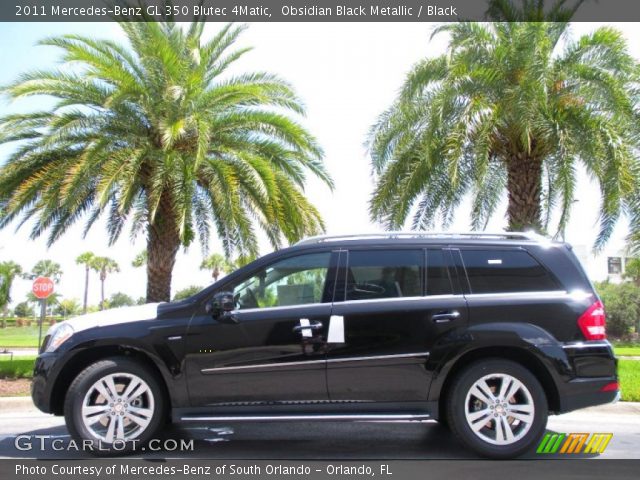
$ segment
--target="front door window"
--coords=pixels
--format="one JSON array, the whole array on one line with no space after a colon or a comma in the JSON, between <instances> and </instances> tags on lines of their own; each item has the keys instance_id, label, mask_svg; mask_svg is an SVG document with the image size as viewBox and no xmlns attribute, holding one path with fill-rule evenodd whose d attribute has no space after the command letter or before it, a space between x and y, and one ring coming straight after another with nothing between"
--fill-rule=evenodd
<instances>
[{"instance_id":1,"label":"front door window","mask_svg":"<svg viewBox=\"0 0 640 480\"><path fill-rule=\"evenodd\" d=\"M238 309L270 308L275 307L321 303L324 292L331 252L321 252L288 258L270 265L264 268L236 285L233 290L236 303Z\"/></svg>"}]
</instances>

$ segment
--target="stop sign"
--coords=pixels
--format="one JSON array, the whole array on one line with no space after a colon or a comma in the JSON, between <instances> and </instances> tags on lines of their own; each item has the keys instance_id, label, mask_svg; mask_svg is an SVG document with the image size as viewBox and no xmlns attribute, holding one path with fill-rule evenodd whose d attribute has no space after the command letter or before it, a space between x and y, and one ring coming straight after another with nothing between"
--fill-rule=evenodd
<instances>
[{"instance_id":1,"label":"stop sign","mask_svg":"<svg viewBox=\"0 0 640 480\"><path fill-rule=\"evenodd\" d=\"M32 291L35 296L40 299L45 299L51 295L54 291L54 285L53 281L49 278L45 277L37 277L34 281L32 287Z\"/></svg>"}]
</instances>

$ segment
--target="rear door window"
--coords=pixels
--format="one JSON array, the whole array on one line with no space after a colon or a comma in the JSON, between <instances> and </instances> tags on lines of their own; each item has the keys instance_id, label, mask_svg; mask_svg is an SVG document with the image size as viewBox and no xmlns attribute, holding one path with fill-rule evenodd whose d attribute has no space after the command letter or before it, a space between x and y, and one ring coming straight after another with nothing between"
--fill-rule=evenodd
<instances>
[{"instance_id":1,"label":"rear door window","mask_svg":"<svg viewBox=\"0 0 640 480\"><path fill-rule=\"evenodd\" d=\"M360 251L349 251L346 284L346 300L361 300L421 296L423 295L423 276L424 254L422 250L376 250Z\"/></svg>"},{"instance_id":2,"label":"rear door window","mask_svg":"<svg viewBox=\"0 0 640 480\"><path fill-rule=\"evenodd\" d=\"M548 291L557 290L559 286L555 280L540 263L527 252L523 250L511 250L489 249L484 250L464 249L461 253L471 288L471 293L477 294L486 293L509 293L533 291Z\"/></svg>"}]
</instances>

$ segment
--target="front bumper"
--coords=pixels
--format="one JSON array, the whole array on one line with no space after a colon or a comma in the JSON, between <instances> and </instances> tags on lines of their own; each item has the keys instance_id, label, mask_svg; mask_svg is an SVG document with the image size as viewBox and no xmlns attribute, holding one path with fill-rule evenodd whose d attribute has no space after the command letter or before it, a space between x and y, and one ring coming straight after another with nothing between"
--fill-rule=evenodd
<instances>
[{"instance_id":1,"label":"front bumper","mask_svg":"<svg viewBox=\"0 0 640 480\"><path fill-rule=\"evenodd\" d=\"M36 407L45 413L53 413L52 402L52 388L59 373L56 368L58 356L55 352L50 353L44 353L39 355L36 360L34 368L33 379L31 385L31 397Z\"/></svg>"}]
</instances>

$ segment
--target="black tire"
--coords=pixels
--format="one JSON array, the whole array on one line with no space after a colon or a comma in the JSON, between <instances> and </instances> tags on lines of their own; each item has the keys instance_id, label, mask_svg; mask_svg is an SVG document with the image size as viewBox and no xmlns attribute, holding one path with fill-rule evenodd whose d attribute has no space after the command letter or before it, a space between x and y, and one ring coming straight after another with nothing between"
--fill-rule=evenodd
<instances>
[{"instance_id":1,"label":"black tire","mask_svg":"<svg viewBox=\"0 0 640 480\"><path fill-rule=\"evenodd\" d=\"M515 458L527 452L537 444L545 430L548 416L548 406L544 390L533 374L523 366L513 361L494 358L478 361L468 366L456 376L447 396L446 409L446 418L450 429L464 445L483 456L491 458ZM524 390L519 390L509 399L503 399L506 408L494 405L485 407L483 403L469 393L475 383L483 378L494 374L507 375L516 379L524 386L530 395L529 400ZM509 403L523 403L533 403L533 420L529 422L522 422L509 416ZM496 428L501 420L492 418L504 416L503 422L510 422L509 429L518 432L511 444L495 444L490 441L498 441ZM467 398L470 394L469 409L475 408L478 413L482 410L490 412L487 417L484 416L474 424L481 427L480 433L474 432L466 416ZM500 377L488 377L487 382L494 385L491 393L499 393ZM506 430L501 430L503 439L506 438ZM527 399L515 401L516 397ZM488 438L492 433L494 438ZM527 431L526 424L530 425Z\"/></svg>"},{"instance_id":2,"label":"black tire","mask_svg":"<svg viewBox=\"0 0 640 480\"><path fill-rule=\"evenodd\" d=\"M139 449L152 439L164 422L165 414L165 401L163 392L156 374L147 367L131 359L122 357L113 357L98 361L85 368L72 382L65 398L64 407L64 414L67 427L73 439L80 445L91 444L90 453L98 456L109 456L127 454ZM142 431L132 441L124 441L116 439L111 443L97 437L85 424L83 420L83 403L88 392L97 381L111 374L129 374L134 375L141 379L148 385L153 401L153 406L148 425L143 428L134 423L130 423L134 428L138 428ZM103 418L107 425L111 422L109 414L105 414Z\"/></svg>"}]
</instances>

